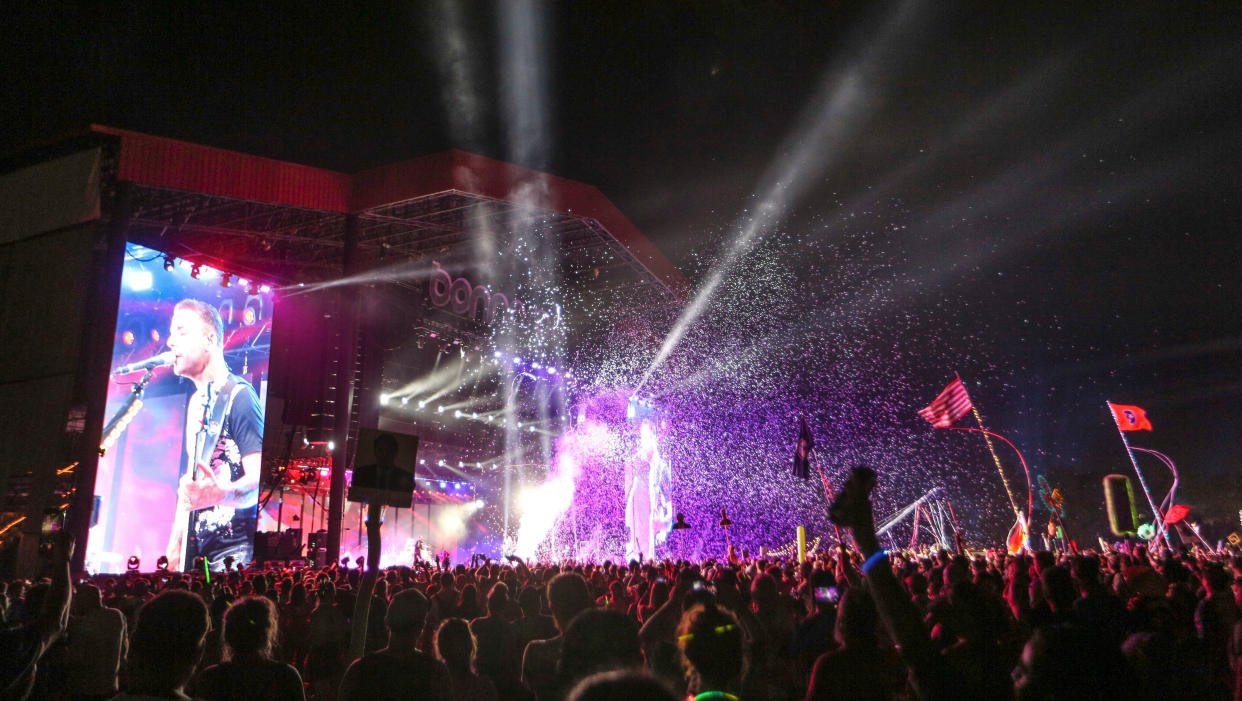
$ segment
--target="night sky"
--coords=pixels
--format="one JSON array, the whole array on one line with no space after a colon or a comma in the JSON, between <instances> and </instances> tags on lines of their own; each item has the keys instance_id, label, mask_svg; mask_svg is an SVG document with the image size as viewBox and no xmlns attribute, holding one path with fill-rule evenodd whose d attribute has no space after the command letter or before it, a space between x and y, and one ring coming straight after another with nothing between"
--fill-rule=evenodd
<instances>
[{"instance_id":1,"label":"night sky","mask_svg":"<svg viewBox=\"0 0 1242 701\"><path fill-rule=\"evenodd\" d=\"M914 413L960 371L991 427L1015 439L1037 471L1067 491L1069 513L1083 532L1101 530L1101 475L1131 471L1103 403L1105 399L1144 406L1157 430L1134 439L1176 459L1193 519L1213 523L1216 538L1237 529L1242 500L1242 314L1242 208L1242 50L1239 3L672 2L644 1L535 4L470 2L368 3L360 7L237 3L21 4L4 9L0 146L5 151L97 123L348 172L457 147L598 186L693 281L702 280L770 192L789 195L768 233L785 239L779 247L759 246L763 265L742 259L727 275L777 266L793 277L805 320L847 305L848 292L883 289L882 300L857 307L864 328L900 329L911 341L899 350L911 437L928 435ZM542 57L526 67L543 91L514 95L511 29L521 16L532 21ZM822 115L848 79L853 93L845 108ZM537 105L534 127L513 114L516 103ZM784 166L811 152L791 180ZM805 125L828 130L817 146ZM979 480L997 477L985 461ZM1149 463L1154 482L1168 483Z\"/></svg>"}]
</instances>

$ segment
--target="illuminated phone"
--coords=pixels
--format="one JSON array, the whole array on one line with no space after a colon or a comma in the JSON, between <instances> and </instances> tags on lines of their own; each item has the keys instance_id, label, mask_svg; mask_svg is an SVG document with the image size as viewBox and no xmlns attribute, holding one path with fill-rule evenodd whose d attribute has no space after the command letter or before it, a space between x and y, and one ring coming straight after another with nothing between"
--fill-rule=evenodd
<instances>
[{"instance_id":1,"label":"illuminated phone","mask_svg":"<svg viewBox=\"0 0 1242 701\"><path fill-rule=\"evenodd\" d=\"M816 587L814 590L814 598L816 602L825 603L829 603L836 604L839 600L839 592L837 587Z\"/></svg>"}]
</instances>

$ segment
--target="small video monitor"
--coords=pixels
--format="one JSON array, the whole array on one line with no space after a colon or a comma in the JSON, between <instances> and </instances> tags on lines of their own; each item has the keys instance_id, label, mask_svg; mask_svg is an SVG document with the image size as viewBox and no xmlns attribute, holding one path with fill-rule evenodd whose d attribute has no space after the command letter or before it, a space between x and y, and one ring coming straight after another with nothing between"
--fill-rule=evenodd
<instances>
[{"instance_id":1,"label":"small video monitor","mask_svg":"<svg viewBox=\"0 0 1242 701\"><path fill-rule=\"evenodd\" d=\"M350 501L404 508L412 507L418 436L389 431L363 428L359 432L358 443L350 487L346 498Z\"/></svg>"}]
</instances>

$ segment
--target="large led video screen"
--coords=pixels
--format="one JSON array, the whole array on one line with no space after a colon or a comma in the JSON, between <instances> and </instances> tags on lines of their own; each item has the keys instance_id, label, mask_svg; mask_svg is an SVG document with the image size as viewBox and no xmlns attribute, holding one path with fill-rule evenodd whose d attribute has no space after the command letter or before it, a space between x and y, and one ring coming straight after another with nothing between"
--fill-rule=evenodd
<instances>
[{"instance_id":1,"label":"large led video screen","mask_svg":"<svg viewBox=\"0 0 1242 701\"><path fill-rule=\"evenodd\" d=\"M240 566L252 561L258 505L273 296L266 286L205 265L196 265L132 243L126 250L102 445L95 490L95 509L87 549L87 567L91 572L121 573L135 555L144 571L154 570L166 556L168 570L223 569L228 559Z\"/></svg>"}]
</instances>

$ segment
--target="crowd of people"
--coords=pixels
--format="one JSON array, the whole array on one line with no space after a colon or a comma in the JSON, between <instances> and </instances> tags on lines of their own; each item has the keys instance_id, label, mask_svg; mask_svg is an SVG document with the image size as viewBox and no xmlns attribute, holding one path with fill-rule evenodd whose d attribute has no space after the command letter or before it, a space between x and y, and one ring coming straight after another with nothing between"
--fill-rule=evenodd
<instances>
[{"instance_id":1,"label":"crowd of people","mask_svg":"<svg viewBox=\"0 0 1242 701\"><path fill-rule=\"evenodd\" d=\"M727 555L715 560L581 563L484 562L471 565L398 567L375 572L342 567L230 571L211 575L164 573L71 578L67 565L72 543L57 543L46 580L8 582L0 603L4 626L0 656L0 699L287 699L602 700L741 699L1242 699L1242 552L1118 543L1101 551L1021 553L882 550L876 538L869 497L873 474L856 470L829 515L853 534L843 545L806 560Z\"/></svg>"}]
</instances>

